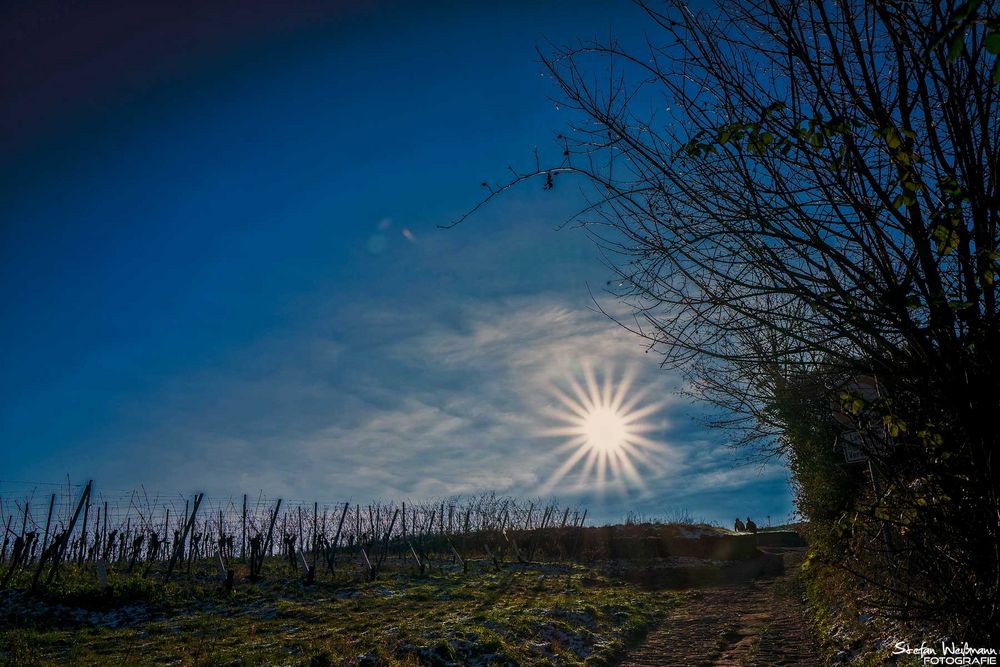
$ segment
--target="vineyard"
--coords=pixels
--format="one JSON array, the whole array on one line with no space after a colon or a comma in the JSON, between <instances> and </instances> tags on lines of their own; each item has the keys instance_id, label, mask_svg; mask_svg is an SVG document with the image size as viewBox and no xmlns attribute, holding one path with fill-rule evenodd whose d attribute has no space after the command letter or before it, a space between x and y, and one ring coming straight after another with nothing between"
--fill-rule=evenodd
<instances>
[{"instance_id":1,"label":"vineyard","mask_svg":"<svg viewBox=\"0 0 1000 667\"><path fill-rule=\"evenodd\" d=\"M64 485L47 497L34 493L22 498L5 497L0 503L4 532L2 545L3 587L15 580L29 578L31 587L52 583L66 563L90 567L104 584L112 571L164 579L214 570L225 588L234 586L235 564L244 565L249 582L261 578L265 559L287 564L285 576L298 577L308 584L343 569L372 580L390 563L422 574L431 569L467 572L470 559L500 568L508 562L579 560L589 541L583 528L587 511L489 495L460 500L419 503L327 504L250 496L213 502L200 493L188 499L151 497L142 490L107 498L90 483L83 486Z\"/></svg>"},{"instance_id":2,"label":"vineyard","mask_svg":"<svg viewBox=\"0 0 1000 667\"><path fill-rule=\"evenodd\" d=\"M207 496L162 498L140 491L102 495L92 483L18 493L7 484L0 500L4 533L0 580L0 665L99 664L243 664L361 665L572 664L610 661L670 607L673 597L643 590L592 564L622 551L622 545L645 544L649 539L621 539L622 526L586 527L587 510L488 494L430 502L326 503L248 495L214 501Z\"/></svg>"}]
</instances>

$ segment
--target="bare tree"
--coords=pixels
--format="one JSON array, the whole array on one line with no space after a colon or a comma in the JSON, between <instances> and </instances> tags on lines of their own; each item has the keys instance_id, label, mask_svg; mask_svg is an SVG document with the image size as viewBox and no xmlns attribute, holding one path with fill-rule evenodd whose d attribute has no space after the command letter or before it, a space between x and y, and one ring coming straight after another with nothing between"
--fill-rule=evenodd
<instances>
[{"instance_id":1,"label":"bare tree","mask_svg":"<svg viewBox=\"0 0 1000 667\"><path fill-rule=\"evenodd\" d=\"M622 323L663 353L664 364L687 370L696 394L722 408L720 422L759 452L783 454L793 446L784 416L790 394L805 382L831 409L852 417L875 484L837 524L851 550L837 563L871 584L874 600L902 617L950 620L946 629L959 635L995 639L1000 591L996 414L1000 408L1000 343L996 286L1000 213L998 96L1000 31L993 2L765 0L724 1L699 11L675 0L663 8L642 4L652 27L645 49L626 49L614 41L558 49L541 57L577 122L559 138L562 158L490 189L486 201L525 180L541 177L547 189L566 175L583 176L593 198L579 218L604 250L617 275L614 292L634 307L635 318ZM853 391L860 376L873 378L875 394Z\"/></svg>"}]
</instances>

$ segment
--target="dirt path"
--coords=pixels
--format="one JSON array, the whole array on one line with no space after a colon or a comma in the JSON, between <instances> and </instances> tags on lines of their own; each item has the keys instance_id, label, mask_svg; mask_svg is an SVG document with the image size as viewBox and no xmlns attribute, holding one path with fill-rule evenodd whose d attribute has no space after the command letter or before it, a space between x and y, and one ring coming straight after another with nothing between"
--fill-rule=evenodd
<instances>
[{"instance_id":1,"label":"dirt path","mask_svg":"<svg viewBox=\"0 0 1000 667\"><path fill-rule=\"evenodd\" d=\"M623 660L620 667L723 666L791 666L814 667L821 664L816 651L816 643L795 585L801 554L787 552L785 573L780 576L732 586L708 587L690 591L688 601L684 603Z\"/></svg>"}]
</instances>

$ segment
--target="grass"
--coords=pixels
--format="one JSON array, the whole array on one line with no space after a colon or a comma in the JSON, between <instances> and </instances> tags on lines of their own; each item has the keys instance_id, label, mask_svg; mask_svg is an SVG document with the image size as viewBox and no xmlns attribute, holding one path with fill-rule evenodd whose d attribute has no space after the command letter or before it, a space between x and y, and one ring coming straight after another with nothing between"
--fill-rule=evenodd
<instances>
[{"instance_id":1,"label":"grass","mask_svg":"<svg viewBox=\"0 0 1000 667\"><path fill-rule=\"evenodd\" d=\"M803 592L821 643L821 648L827 659L834 659L838 653L847 654L851 665L859 667L879 667L886 664L893 664L899 667L916 667L921 663L916 656L892 656L890 647L884 644L887 637L906 639L906 631L893 623L877 619L868 625L860 621L861 613L872 612L858 605L857 584L849 580L845 574L831 567L815 563L803 569ZM920 646L920 641L911 640L911 645Z\"/></svg>"},{"instance_id":2,"label":"grass","mask_svg":"<svg viewBox=\"0 0 1000 667\"><path fill-rule=\"evenodd\" d=\"M301 665L375 664L396 665L439 664L606 665L666 612L675 599L670 594L644 592L582 566L525 566L497 571L474 562L469 574L442 572L425 575L391 570L372 583L347 574L304 587L274 562L260 584L240 583L228 596L207 572L166 585L139 577L112 576L110 591L101 591L88 573L68 568L60 583L29 599L25 594L0 606L0 664L33 665L64 664Z\"/></svg>"}]
</instances>

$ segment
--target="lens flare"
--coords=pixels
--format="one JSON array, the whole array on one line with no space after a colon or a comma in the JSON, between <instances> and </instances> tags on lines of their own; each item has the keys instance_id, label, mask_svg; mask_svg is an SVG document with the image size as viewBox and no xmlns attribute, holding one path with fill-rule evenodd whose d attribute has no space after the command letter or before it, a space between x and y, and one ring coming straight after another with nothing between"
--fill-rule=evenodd
<instances>
[{"instance_id":1,"label":"lens flare","mask_svg":"<svg viewBox=\"0 0 1000 667\"><path fill-rule=\"evenodd\" d=\"M564 486L567 479L577 478L574 490L588 490L603 493L608 486L625 495L630 488L645 489L641 471L662 472L663 455L669 452L665 445L648 437L649 432L662 429L662 425L647 421L665 406L666 401L644 402L649 390L633 390L633 374L626 372L616 382L610 370L598 376L590 365L585 365L580 377L570 376L551 388L555 405L544 411L557 424L540 431L541 435L565 440L552 451L556 457L564 459L540 487L539 493L547 494L557 487Z\"/></svg>"},{"instance_id":2,"label":"lens flare","mask_svg":"<svg viewBox=\"0 0 1000 667\"><path fill-rule=\"evenodd\" d=\"M587 444L590 448L600 451L612 452L620 449L628 434L622 416L609 408L602 406L590 411L583 421L582 426L587 438Z\"/></svg>"}]
</instances>

